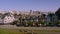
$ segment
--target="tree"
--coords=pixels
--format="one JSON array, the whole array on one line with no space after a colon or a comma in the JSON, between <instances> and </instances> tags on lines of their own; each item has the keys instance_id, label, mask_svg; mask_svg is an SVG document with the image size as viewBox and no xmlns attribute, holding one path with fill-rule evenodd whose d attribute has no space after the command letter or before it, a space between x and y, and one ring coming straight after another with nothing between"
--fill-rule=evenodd
<instances>
[{"instance_id":1,"label":"tree","mask_svg":"<svg viewBox=\"0 0 60 34\"><path fill-rule=\"evenodd\" d=\"M6 16L7 14L9 17L10 13L8 12L3 14Z\"/></svg>"},{"instance_id":2,"label":"tree","mask_svg":"<svg viewBox=\"0 0 60 34\"><path fill-rule=\"evenodd\" d=\"M42 14L42 16L44 19L46 15L44 14Z\"/></svg>"},{"instance_id":3,"label":"tree","mask_svg":"<svg viewBox=\"0 0 60 34\"><path fill-rule=\"evenodd\" d=\"M60 20L60 8L54 13L57 15L59 20Z\"/></svg>"}]
</instances>

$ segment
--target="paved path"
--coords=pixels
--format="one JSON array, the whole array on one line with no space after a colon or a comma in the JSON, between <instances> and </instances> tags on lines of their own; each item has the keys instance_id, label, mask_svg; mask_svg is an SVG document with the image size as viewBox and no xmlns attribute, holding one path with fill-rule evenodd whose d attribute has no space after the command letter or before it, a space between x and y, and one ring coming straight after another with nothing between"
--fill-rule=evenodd
<instances>
[{"instance_id":1,"label":"paved path","mask_svg":"<svg viewBox=\"0 0 60 34\"><path fill-rule=\"evenodd\" d=\"M14 25L0 25L0 28L12 29L28 29L39 30L60 30L60 27L18 27Z\"/></svg>"}]
</instances>

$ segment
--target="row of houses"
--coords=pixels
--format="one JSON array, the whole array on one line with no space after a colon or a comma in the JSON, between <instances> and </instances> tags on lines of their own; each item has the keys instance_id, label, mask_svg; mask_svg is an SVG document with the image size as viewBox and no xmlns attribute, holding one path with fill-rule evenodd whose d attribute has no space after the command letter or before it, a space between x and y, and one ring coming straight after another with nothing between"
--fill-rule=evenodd
<instances>
[{"instance_id":1,"label":"row of houses","mask_svg":"<svg viewBox=\"0 0 60 34\"><path fill-rule=\"evenodd\" d=\"M16 20L21 20L21 19L25 21L29 21L28 20L36 22L41 21L45 22L46 24L50 24L48 23L52 22L56 25L58 18L54 13L50 13L49 15L49 13L45 13L38 11L34 11L30 10L29 12L18 12L14 11L16 12L12 11L2 14L0 14L0 22L1 24L5 23L3 24L11 23Z\"/></svg>"}]
</instances>

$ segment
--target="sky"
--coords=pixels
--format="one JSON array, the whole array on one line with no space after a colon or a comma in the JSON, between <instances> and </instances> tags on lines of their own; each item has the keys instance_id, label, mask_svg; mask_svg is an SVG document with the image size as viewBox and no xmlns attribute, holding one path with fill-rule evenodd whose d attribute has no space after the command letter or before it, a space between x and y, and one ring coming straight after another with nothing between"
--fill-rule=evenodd
<instances>
[{"instance_id":1,"label":"sky","mask_svg":"<svg viewBox=\"0 0 60 34\"><path fill-rule=\"evenodd\" d=\"M0 0L0 10L35 10L48 11L56 11L60 6L60 0Z\"/></svg>"}]
</instances>

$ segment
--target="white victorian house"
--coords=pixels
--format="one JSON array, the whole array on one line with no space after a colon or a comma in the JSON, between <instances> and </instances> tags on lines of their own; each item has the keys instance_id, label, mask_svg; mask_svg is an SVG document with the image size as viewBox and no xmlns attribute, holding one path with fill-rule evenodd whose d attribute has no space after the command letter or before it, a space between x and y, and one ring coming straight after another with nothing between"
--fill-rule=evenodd
<instances>
[{"instance_id":1,"label":"white victorian house","mask_svg":"<svg viewBox=\"0 0 60 34\"><path fill-rule=\"evenodd\" d=\"M4 21L5 25L7 23L11 23L15 20L14 16L5 16Z\"/></svg>"}]
</instances>

